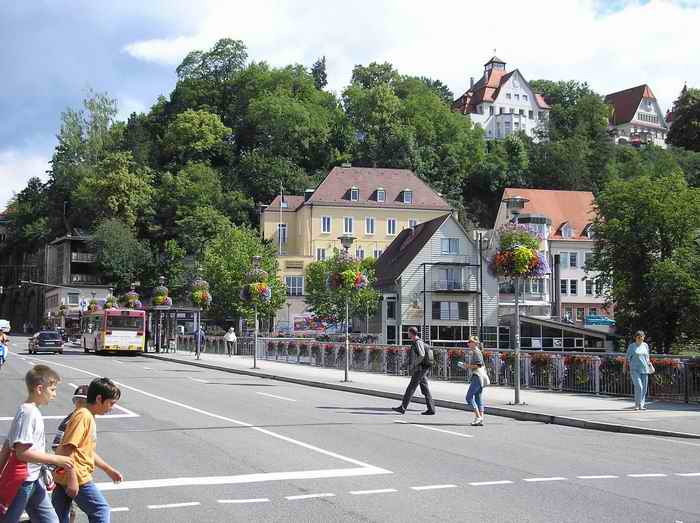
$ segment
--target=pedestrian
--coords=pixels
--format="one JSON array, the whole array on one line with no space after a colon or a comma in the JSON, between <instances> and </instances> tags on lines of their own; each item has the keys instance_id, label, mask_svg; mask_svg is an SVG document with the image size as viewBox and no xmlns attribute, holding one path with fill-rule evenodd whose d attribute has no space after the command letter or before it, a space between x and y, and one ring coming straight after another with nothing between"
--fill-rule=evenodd
<instances>
[{"instance_id":1,"label":"pedestrian","mask_svg":"<svg viewBox=\"0 0 700 523\"><path fill-rule=\"evenodd\" d=\"M61 442L64 433L68 423L72 417L79 409L84 408L87 404L87 394L89 386L87 385L80 385L75 389L72 399L74 406L74 410L60 422L52 443L52 448L55 452ZM76 513L74 507L71 505L69 522L73 523L76 518Z\"/></svg>"},{"instance_id":2,"label":"pedestrian","mask_svg":"<svg viewBox=\"0 0 700 523\"><path fill-rule=\"evenodd\" d=\"M52 465L72 471L73 461L70 457L48 454L45 450L45 437L43 417L38 407L47 405L55 399L57 386L60 381L59 375L50 367L43 365L35 365L25 376L25 382L28 392L27 401L19 406L0 454L0 469L4 468L0 481L0 517L4 514L3 523L17 523L25 510L30 517L33 523L58 523L58 519L46 489L53 485L45 465Z\"/></svg>"},{"instance_id":3,"label":"pedestrian","mask_svg":"<svg viewBox=\"0 0 700 523\"><path fill-rule=\"evenodd\" d=\"M235 330L232 325L228 330L224 336L224 339L226 343L228 357L232 356L232 354L237 353L236 347L237 341Z\"/></svg>"},{"instance_id":4,"label":"pedestrian","mask_svg":"<svg viewBox=\"0 0 700 523\"><path fill-rule=\"evenodd\" d=\"M69 523L70 507L74 500L79 508L87 514L90 523L110 523L110 506L94 482L92 475L96 466L104 471L115 484L124 480L122 474L102 459L96 452L97 430L95 416L105 414L111 410L120 398L122 391L108 378L96 378L90 384L87 391L86 406L75 411L68 422L60 444L56 450L57 454L72 457L75 464L74 469L58 470L56 474L56 487L52 496L52 501L60 523Z\"/></svg>"},{"instance_id":5,"label":"pedestrian","mask_svg":"<svg viewBox=\"0 0 700 523\"><path fill-rule=\"evenodd\" d=\"M466 397L467 404L471 405L474 412L474 419L471 426L483 426L484 416L485 411L482 399L482 394L484 389L489 383L489 379L485 367L483 354L480 348L480 342L478 336L471 336L467 342L468 349L465 353L465 361L461 366L470 371L470 383Z\"/></svg>"},{"instance_id":6,"label":"pedestrian","mask_svg":"<svg viewBox=\"0 0 700 523\"><path fill-rule=\"evenodd\" d=\"M629 344L626 355L626 363L629 370L634 389L635 405L635 410L646 410L645 402L648 389L648 383L649 375L654 373L655 370L651 362L649 348L645 341L645 334L642 330L635 332L635 341Z\"/></svg>"},{"instance_id":7,"label":"pedestrian","mask_svg":"<svg viewBox=\"0 0 700 523\"><path fill-rule=\"evenodd\" d=\"M421 413L424 415L435 415L435 405L428 385L427 376L431 369L434 359L433 351L430 347L426 346L423 340L418 336L418 332L415 327L411 327L407 330L411 339L411 351L409 357L409 371L411 374L411 379L403 397L401 405L392 409L400 414L404 414L417 387L420 386L420 389L425 398L427 410Z\"/></svg>"}]
</instances>

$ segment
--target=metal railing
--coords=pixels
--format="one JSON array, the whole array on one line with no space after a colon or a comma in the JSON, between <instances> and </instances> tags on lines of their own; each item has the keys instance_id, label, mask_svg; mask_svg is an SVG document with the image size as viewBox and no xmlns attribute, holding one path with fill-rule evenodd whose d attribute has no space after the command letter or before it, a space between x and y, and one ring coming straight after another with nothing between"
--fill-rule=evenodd
<instances>
[{"instance_id":1,"label":"metal railing","mask_svg":"<svg viewBox=\"0 0 700 523\"><path fill-rule=\"evenodd\" d=\"M452 280L437 280L432 282L432 290L437 291L464 290L469 290L472 286L474 291L477 287L471 284L471 286L467 283L462 281Z\"/></svg>"},{"instance_id":2,"label":"metal railing","mask_svg":"<svg viewBox=\"0 0 700 523\"><path fill-rule=\"evenodd\" d=\"M71 252L71 261L76 262L95 262L97 258L96 253L80 252Z\"/></svg>"}]
</instances>

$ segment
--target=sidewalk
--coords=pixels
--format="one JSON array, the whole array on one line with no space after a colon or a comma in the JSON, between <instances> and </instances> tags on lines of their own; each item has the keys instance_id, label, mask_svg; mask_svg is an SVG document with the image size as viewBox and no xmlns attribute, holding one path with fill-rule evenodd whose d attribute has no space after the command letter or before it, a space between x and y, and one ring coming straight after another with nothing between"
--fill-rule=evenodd
<instances>
[{"instance_id":1,"label":"sidewalk","mask_svg":"<svg viewBox=\"0 0 700 523\"><path fill-rule=\"evenodd\" d=\"M557 424L597 430L700 439L700 405L653 401L645 412L632 410L633 402L631 398L585 395L526 389L521 389L521 400L527 404L518 406L508 405L513 399L513 388L497 386L485 389L486 414L510 417L521 420ZM285 363L258 359L258 369L252 369L253 361L251 356L239 356L229 357L217 354L202 354L201 359L196 361L194 354L186 352L160 354L146 353L146 357L215 369L320 387L390 398L387 403L393 406L401 397L408 383L407 377L351 371L349 383L343 383L344 372L340 370ZM439 407L465 409L466 383L431 380L430 385L433 396ZM422 395L413 397L423 403Z\"/></svg>"}]
</instances>

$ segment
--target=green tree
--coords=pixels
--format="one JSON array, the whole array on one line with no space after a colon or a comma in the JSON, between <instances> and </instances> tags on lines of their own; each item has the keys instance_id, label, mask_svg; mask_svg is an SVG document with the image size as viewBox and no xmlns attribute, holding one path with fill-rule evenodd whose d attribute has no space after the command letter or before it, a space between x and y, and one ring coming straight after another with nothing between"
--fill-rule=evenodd
<instances>
[{"instance_id":1,"label":"green tree","mask_svg":"<svg viewBox=\"0 0 700 523\"><path fill-rule=\"evenodd\" d=\"M252 256L262 256L261 268L269 274L268 282L273 293L270 302L259 305L259 311L264 317L274 315L282 306L286 299L286 287L276 276L279 269L275 247L268 242L262 241L256 231L244 226L239 227L235 226L223 231L208 244L204 252L203 267L205 277L209 282L213 297L212 312L219 317L223 317L231 313L252 318L253 306L240 299L240 291L246 283L246 275L252 270Z\"/></svg>"},{"instance_id":2,"label":"green tree","mask_svg":"<svg viewBox=\"0 0 700 523\"><path fill-rule=\"evenodd\" d=\"M317 60L312 66L310 72L314 80L315 85L319 90L325 88L328 83L327 79L326 66L326 57L324 56Z\"/></svg>"},{"instance_id":3,"label":"green tree","mask_svg":"<svg viewBox=\"0 0 700 523\"><path fill-rule=\"evenodd\" d=\"M689 89L685 85L678 98L674 103L672 111L672 121L667 138L668 143L677 147L681 147L696 152L700 152L700 89L693 88Z\"/></svg>"},{"instance_id":4,"label":"green tree","mask_svg":"<svg viewBox=\"0 0 700 523\"><path fill-rule=\"evenodd\" d=\"M357 65L353 68L351 80L351 85L357 85L365 89L370 89L382 85L389 85L389 86L400 79L399 73L394 69L393 65L387 62L381 64L373 62L366 66Z\"/></svg>"},{"instance_id":5,"label":"green tree","mask_svg":"<svg viewBox=\"0 0 700 523\"><path fill-rule=\"evenodd\" d=\"M147 244L136 237L133 230L122 221L116 218L107 218L98 223L91 232L91 248L95 251L97 258L97 265L102 274L119 290L127 290L132 282L143 279L143 276L153 264L152 254Z\"/></svg>"},{"instance_id":6,"label":"green tree","mask_svg":"<svg viewBox=\"0 0 700 523\"><path fill-rule=\"evenodd\" d=\"M168 127L164 137L166 147L178 160L182 164L195 159L203 159L217 147L221 147L224 141L231 133L231 129L225 126L218 115L209 112L205 110L194 110L189 109L177 115L174 120Z\"/></svg>"},{"instance_id":7,"label":"green tree","mask_svg":"<svg viewBox=\"0 0 700 523\"><path fill-rule=\"evenodd\" d=\"M699 281L700 257L696 240L700 224L700 189L688 187L680 169L660 173L644 174L626 180L614 178L596 198L597 216L594 225L597 240L591 269L600 272L596 279L606 290L608 298L616 304L616 318L624 333L639 329L648 331L653 342L666 352L682 333L697 332L697 316L700 305Z\"/></svg>"},{"instance_id":8,"label":"green tree","mask_svg":"<svg viewBox=\"0 0 700 523\"><path fill-rule=\"evenodd\" d=\"M48 188L39 178L32 177L24 188L11 199L4 214L8 222L8 244L11 251L18 255L34 253L46 241L50 238L50 232L48 218L48 204L47 200Z\"/></svg>"},{"instance_id":9,"label":"green tree","mask_svg":"<svg viewBox=\"0 0 700 523\"><path fill-rule=\"evenodd\" d=\"M376 281L375 268L376 260L372 258L357 260L336 250L333 256L326 260L317 261L308 265L305 271L305 300L309 308L316 317L326 321L337 322L344 321L346 299L349 299L349 309L351 317L357 315L374 314L379 302L379 293L373 288ZM336 273L340 274L348 270L365 274L369 283L366 288L357 290L350 290L346 288L331 289L328 283L332 274Z\"/></svg>"},{"instance_id":10,"label":"green tree","mask_svg":"<svg viewBox=\"0 0 700 523\"><path fill-rule=\"evenodd\" d=\"M232 225L229 219L222 213L209 205L196 208L190 213L176 222L178 229L177 237L188 253L200 255L203 253L207 243L216 237L226 232Z\"/></svg>"},{"instance_id":11,"label":"green tree","mask_svg":"<svg viewBox=\"0 0 700 523\"><path fill-rule=\"evenodd\" d=\"M199 50L190 52L176 69L178 79L201 79L214 80L220 82L228 79L243 68L248 56L246 46L241 41L223 37L210 50L206 51Z\"/></svg>"}]
</instances>

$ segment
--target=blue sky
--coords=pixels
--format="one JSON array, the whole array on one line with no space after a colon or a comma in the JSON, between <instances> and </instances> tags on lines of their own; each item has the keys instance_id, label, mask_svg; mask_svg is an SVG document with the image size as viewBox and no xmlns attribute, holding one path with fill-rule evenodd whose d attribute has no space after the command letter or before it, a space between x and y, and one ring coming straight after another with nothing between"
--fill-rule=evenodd
<instances>
[{"instance_id":1,"label":"blue sky","mask_svg":"<svg viewBox=\"0 0 700 523\"><path fill-rule=\"evenodd\" d=\"M248 45L251 58L279 65L291 63L311 64L319 55L327 55L330 89L340 92L348 81L354 64L389 60L402 72L443 79L457 95L465 90L470 76L479 76L494 47L510 68L519 68L526 78L571 79L585 80L601 94L648 82L665 109L671 104L684 82L700 86L696 36L700 21L700 1L642 0L539 0L535 1L493 0L485 10L475 10L466 3L449 0L398 0L341 2L334 0L259 0L255 2L160 0L114 2L27 0L0 4L0 208L33 176L44 176L55 142L61 114L67 107L78 107L88 89L107 92L119 101L121 115L147 110L160 94L168 95L175 84L174 68L189 50L207 47L223 36L241 39Z\"/></svg>"}]
</instances>

